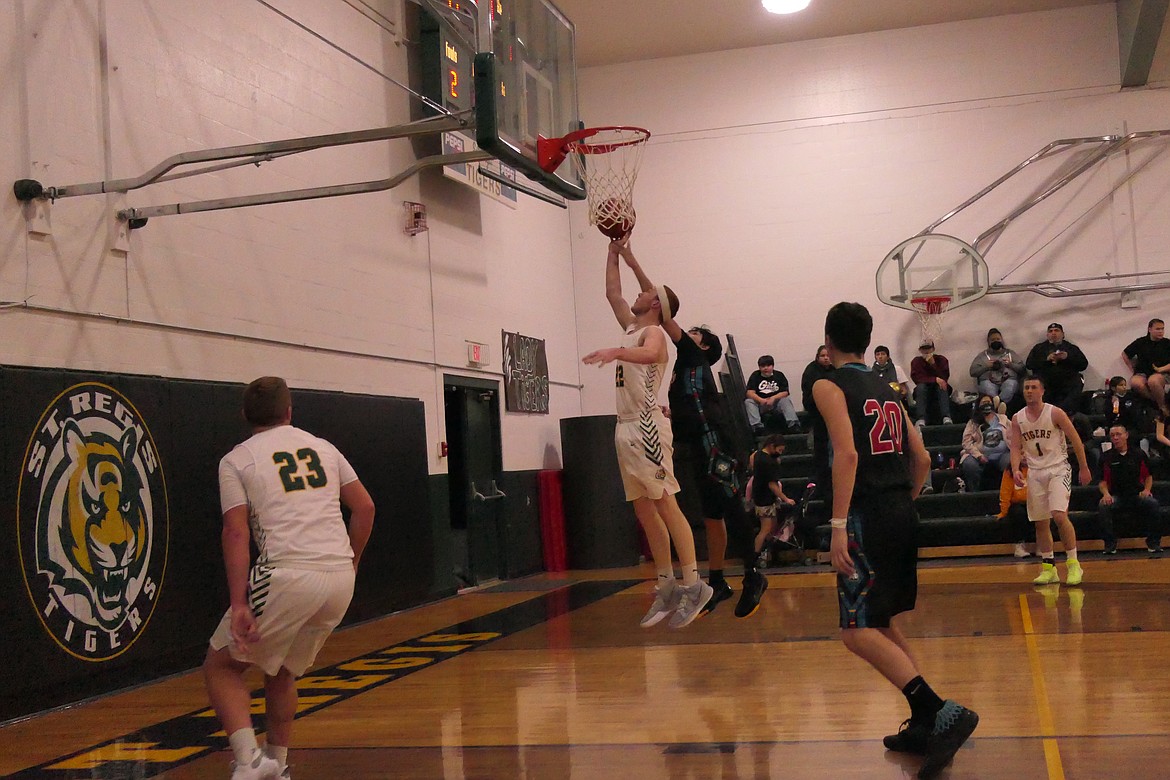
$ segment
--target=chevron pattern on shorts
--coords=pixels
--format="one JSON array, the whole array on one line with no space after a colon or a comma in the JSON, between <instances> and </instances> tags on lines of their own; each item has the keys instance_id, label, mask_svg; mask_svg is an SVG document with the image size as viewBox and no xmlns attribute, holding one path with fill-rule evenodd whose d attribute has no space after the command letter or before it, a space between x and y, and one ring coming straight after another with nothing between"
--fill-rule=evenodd
<instances>
[{"instance_id":1,"label":"chevron pattern on shorts","mask_svg":"<svg viewBox=\"0 0 1170 780\"><path fill-rule=\"evenodd\" d=\"M663 460L663 450L659 435L659 431L651 410L644 410L639 416L639 429L641 434L644 452L647 459L661 467Z\"/></svg>"},{"instance_id":2,"label":"chevron pattern on shorts","mask_svg":"<svg viewBox=\"0 0 1170 780\"><path fill-rule=\"evenodd\" d=\"M264 611L271 584L271 578L273 567L257 565L252 568L249 579L249 600L254 616L259 617Z\"/></svg>"}]
</instances>

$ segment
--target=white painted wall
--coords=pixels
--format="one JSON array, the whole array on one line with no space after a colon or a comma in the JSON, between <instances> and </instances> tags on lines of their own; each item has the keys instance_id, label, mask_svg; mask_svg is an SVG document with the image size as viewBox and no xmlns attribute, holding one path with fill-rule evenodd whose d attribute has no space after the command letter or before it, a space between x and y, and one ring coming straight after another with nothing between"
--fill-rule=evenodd
<instances>
[{"instance_id":1,"label":"white painted wall","mask_svg":"<svg viewBox=\"0 0 1170 780\"><path fill-rule=\"evenodd\" d=\"M0 362L244 382L260 374L280 374L296 387L417 397L426 403L431 472L446 471L436 449L443 432L442 374L500 377L500 329L546 339L552 385L551 415L503 415L504 469L559 467L559 417L580 414L569 222L565 211L527 198L509 210L431 172L383 193L153 219L132 236L129 254L112 251L114 210L392 177L416 158L408 141L396 140L312 152L264 164L155 185L123 195L64 198L47 207L50 236L31 236L15 198L0 199ZM0 182L30 177L52 186L137 176L169 156L186 151L385 126L410 119L407 93L298 28L259 3L234 0L13 0L0 4L0 46L6 65L0 85ZM388 33L339 0L275 0L274 5L398 81L407 81L405 46ZM422 201L429 208L430 233L411 238L403 234L403 200ZM491 363L484 372L467 368L465 339L489 344ZM402 0L380 0L386 15L401 19Z\"/></svg>"},{"instance_id":2,"label":"white painted wall","mask_svg":"<svg viewBox=\"0 0 1170 780\"><path fill-rule=\"evenodd\" d=\"M873 275L885 254L1054 139L1170 128L1170 89L1120 92L1114 7L1104 5L588 69L581 72L582 116L588 124L633 124L652 130L634 198L639 217L632 244L652 279L670 284L680 294L683 325L704 322L735 337L748 370L760 353L771 353L794 386L822 339L824 313L840 299L866 303L875 317L874 343L889 344L904 374L916 352L920 328L913 314L878 304ZM1102 165L1011 225L987 256L992 280L1010 283L1170 269L1170 153L1159 157L1111 198L1111 185L1151 155L1139 152ZM1123 311L1119 295L1050 299L1028 293L989 296L949 315L938 351L950 356L958 388L974 387L966 371L990 326L1002 328L1010 347L1026 350L1044 337L1046 323L1058 319L1091 361L1086 384L1093 388L1124 368L1119 354L1153 316L1170 318L1170 292L1140 293L1141 308ZM572 221L580 351L616 344L618 332L602 293L605 240L587 224L584 208L573 207ZM1062 169L1069 157L1034 167L942 228L970 242ZM613 411L611 377L585 370L582 406L586 415Z\"/></svg>"}]
</instances>

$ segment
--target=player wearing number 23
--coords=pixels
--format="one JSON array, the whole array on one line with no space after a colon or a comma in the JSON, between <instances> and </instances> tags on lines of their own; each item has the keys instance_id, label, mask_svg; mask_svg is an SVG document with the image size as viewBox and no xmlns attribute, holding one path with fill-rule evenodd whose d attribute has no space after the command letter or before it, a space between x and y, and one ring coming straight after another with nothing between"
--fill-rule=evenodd
<instances>
[{"instance_id":1,"label":"player wearing number 23","mask_svg":"<svg viewBox=\"0 0 1170 780\"><path fill-rule=\"evenodd\" d=\"M204 670L210 701L221 721L236 758L233 780L276 778L285 768L293 718L297 710L296 678L306 672L329 635L343 617L352 597L357 566L372 529L375 505L347 460L331 443L291 425L292 407L289 387L280 377L262 377L249 384L243 394L243 415L252 428L252 436L234 448L220 463L219 478L223 523L222 542L231 605L211 638ZM250 665L265 673L267 752L260 753L251 721L249 686L243 675ZM259 550L255 566L249 566L249 538ZM351 510L349 526L342 520L341 503Z\"/></svg>"}]
</instances>

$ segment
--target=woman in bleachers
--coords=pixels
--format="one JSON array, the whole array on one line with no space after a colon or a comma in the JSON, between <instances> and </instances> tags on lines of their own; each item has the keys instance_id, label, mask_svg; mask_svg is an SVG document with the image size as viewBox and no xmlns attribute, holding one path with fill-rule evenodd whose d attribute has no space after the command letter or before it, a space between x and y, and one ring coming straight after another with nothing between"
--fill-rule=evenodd
<instances>
[{"instance_id":1,"label":"woman in bleachers","mask_svg":"<svg viewBox=\"0 0 1170 780\"><path fill-rule=\"evenodd\" d=\"M998 487L1003 471L1010 468L1010 450L1007 437L1010 430L1010 424L1006 416L997 412L994 399L985 393L978 396L973 413L963 432L962 443L963 452L960 463L960 469L968 492Z\"/></svg>"}]
</instances>

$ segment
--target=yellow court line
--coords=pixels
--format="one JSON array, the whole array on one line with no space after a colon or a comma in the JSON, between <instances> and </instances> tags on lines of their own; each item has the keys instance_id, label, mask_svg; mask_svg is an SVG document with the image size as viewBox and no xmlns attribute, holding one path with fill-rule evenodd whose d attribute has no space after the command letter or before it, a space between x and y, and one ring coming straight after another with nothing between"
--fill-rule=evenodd
<instances>
[{"instance_id":1,"label":"yellow court line","mask_svg":"<svg viewBox=\"0 0 1170 780\"><path fill-rule=\"evenodd\" d=\"M1042 668L1040 654L1035 635L1026 594L1020 594L1019 599L1024 636L1037 706L1041 733L1049 780L1065 780L1063 769L1056 737L1056 733Z\"/></svg>"}]
</instances>

